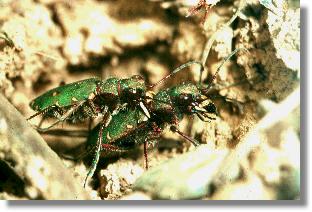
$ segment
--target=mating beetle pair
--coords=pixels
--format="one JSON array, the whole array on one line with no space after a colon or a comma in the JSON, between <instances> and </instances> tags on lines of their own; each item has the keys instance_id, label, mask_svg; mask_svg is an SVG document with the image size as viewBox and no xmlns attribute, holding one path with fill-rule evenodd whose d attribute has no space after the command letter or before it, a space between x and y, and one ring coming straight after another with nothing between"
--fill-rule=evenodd
<instances>
[{"instance_id":1,"label":"mating beetle pair","mask_svg":"<svg viewBox=\"0 0 312 212\"><path fill-rule=\"evenodd\" d=\"M186 115L196 115L203 121L209 121L215 118L217 113L216 108L212 102L208 99L208 91L212 84L207 87L186 83L170 88L162 90L151 97L147 95L148 88L152 88L186 67L195 64L199 64L202 72L203 68L199 62L192 61L177 68L170 74L152 86L146 86L144 81L141 77L135 76L131 78L119 80L115 78L111 78L105 81L94 78L81 81L56 88L49 91L32 101L31 107L39 112L29 118L42 114L46 117L54 117L59 119L47 128L37 128L40 130L46 130L60 122L66 120L72 121L81 120L94 117L103 114L103 120L101 124L94 128L91 132L88 140L88 144L95 148L95 155L89 172L85 181L87 183L87 178L93 175L100 156L100 151L104 150L115 151L123 151L131 148L136 144L144 143L144 154L147 162L146 151L146 147L147 143L160 137L165 127L169 125L171 130L179 134L196 145L200 144L197 141L185 135L179 131L177 127L180 120ZM216 72L212 80L213 81L223 64L223 62ZM225 59L224 62L238 51L236 49L232 54Z\"/></svg>"},{"instance_id":2,"label":"mating beetle pair","mask_svg":"<svg viewBox=\"0 0 312 212\"><path fill-rule=\"evenodd\" d=\"M144 153L147 169L147 144L160 137L165 127L169 125L171 130L179 134L191 142L196 146L200 144L197 141L185 135L176 128L184 115L191 115L196 114L201 120L206 121L214 120L217 113L214 105L202 92L195 84L187 83L172 88L159 91L151 100L146 100L146 106L150 115L150 118L146 118L145 114L136 108L126 107L114 115L109 125L103 129L103 125L99 125L91 131L88 141L91 146L95 146L97 150L92 162L91 168L87 177L93 175L100 156L100 150L121 151L129 150L137 144L144 143Z\"/></svg>"}]
</instances>

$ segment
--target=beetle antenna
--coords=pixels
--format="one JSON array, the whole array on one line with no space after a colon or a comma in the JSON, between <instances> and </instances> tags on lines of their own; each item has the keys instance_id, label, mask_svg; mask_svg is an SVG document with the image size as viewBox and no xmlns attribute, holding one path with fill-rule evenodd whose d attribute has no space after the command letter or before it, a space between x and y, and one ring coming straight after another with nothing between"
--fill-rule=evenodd
<instances>
[{"instance_id":1,"label":"beetle antenna","mask_svg":"<svg viewBox=\"0 0 312 212\"><path fill-rule=\"evenodd\" d=\"M202 62L196 61L190 61L180 66L175 69L174 70L174 71L169 74L154 84L147 86L148 87L151 89L158 85L163 83L166 80L171 77L175 74L187 67L192 66L190 65L196 64L200 65L200 71L202 71L204 67L203 66L201 63Z\"/></svg>"},{"instance_id":2,"label":"beetle antenna","mask_svg":"<svg viewBox=\"0 0 312 212\"><path fill-rule=\"evenodd\" d=\"M239 51L241 50L248 51L246 48L238 48L236 49L230 53L227 57L223 59L222 63L220 64L217 70L210 81L210 82L206 88L202 89L202 92L207 93L208 91L212 86L213 81L215 80L218 74L222 67L225 63L226 62L234 55Z\"/></svg>"}]
</instances>

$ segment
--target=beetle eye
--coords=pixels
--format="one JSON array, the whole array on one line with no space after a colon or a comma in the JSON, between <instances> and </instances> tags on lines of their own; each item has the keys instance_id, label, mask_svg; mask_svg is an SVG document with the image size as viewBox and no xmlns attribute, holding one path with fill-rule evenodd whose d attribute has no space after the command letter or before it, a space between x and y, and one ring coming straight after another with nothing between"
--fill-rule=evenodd
<instances>
[{"instance_id":1,"label":"beetle eye","mask_svg":"<svg viewBox=\"0 0 312 212\"><path fill-rule=\"evenodd\" d=\"M204 108L207 112L216 114L217 112L217 110L214 104L212 103L207 104L209 105L204 106Z\"/></svg>"},{"instance_id":2,"label":"beetle eye","mask_svg":"<svg viewBox=\"0 0 312 212\"><path fill-rule=\"evenodd\" d=\"M181 100L185 102L188 102L192 100L192 95L190 94L182 94L179 96L180 100Z\"/></svg>"}]
</instances>

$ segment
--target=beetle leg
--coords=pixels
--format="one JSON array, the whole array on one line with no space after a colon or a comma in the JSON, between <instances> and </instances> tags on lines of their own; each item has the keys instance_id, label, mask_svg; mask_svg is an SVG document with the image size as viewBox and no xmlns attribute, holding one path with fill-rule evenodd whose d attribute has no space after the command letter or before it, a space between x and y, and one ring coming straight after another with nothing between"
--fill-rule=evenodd
<instances>
[{"instance_id":1,"label":"beetle leg","mask_svg":"<svg viewBox=\"0 0 312 212\"><path fill-rule=\"evenodd\" d=\"M53 127L59 123L64 121L65 120L76 111L77 111L77 110L80 106L86 102L85 100L83 101L81 101L76 105L71 108L56 121L50 125L51 126L45 128L35 127L37 131L42 132L44 132L48 130Z\"/></svg>"},{"instance_id":2,"label":"beetle leg","mask_svg":"<svg viewBox=\"0 0 312 212\"><path fill-rule=\"evenodd\" d=\"M96 148L96 152L94 157L92 161L91 167L88 172L84 182L84 188L86 184L89 177L92 177L95 171L99 160L101 147L102 143L102 138L104 126L104 124L102 124L100 129L99 134L97 141Z\"/></svg>"},{"instance_id":3,"label":"beetle leg","mask_svg":"<svg viewBox=\"0 0 312 212\"><path fill-rule=\"evenodd\" d=\"M147 141L145 141L144 144L144 151L145 165L145 169L148 170L148 161L147 146Z\"/></svg>"},{"instance_id":4,"label":"beetle leg","mask_svg":"<svg viewBox=\"0 0 312 212\"><path fill-rule=\"evenodd\" d=\"M74 137L79 137L84 138L88 137L88 136L90 132L86 130L72 130L56 129L51 129L51 130L44 132L40 133L43 134L57 136Z\"/></svg>"},{"instance_id":5,"label":"beetle leg","mask_svg":"<svg viewBox=\"0 0 312 212\"><path fill-rule=\"evenodd\" d=\"M101 146L101 151L105 150L115 152L127 152L127 150L123 149L121 149L118 147L110 144L106 144L102 143ZM95 148L90 149L92 150Z\"/></svg>"},{"instance_id":6,"label":"beetle leg","mask_svg":"<svg viewBox=\"0 0 312 212\"><path fill-rule=\"evenodd\" d=\"M88 103L91 108L93 114L98 114L100 111L99 110L95 105L92 100L88 100Z\"/></svg>"},{"instance_id":7,"label":"beetle leg","mask_svg":"<svg viewBox=\"0 0 312 212\"><path fill-rule=\"evenodd\" d=\"M42 110L34 114L25 120L27 120L28 121L41 114L45 113L47 110L47 109L43 110Z\"/></svg>"},{"instance_id":8,"label":"beetle leg","mask_svg":"<svg viewBox=\"0 0 312 212\"><path fill-rule=\"evenodd\" d=\"M45 119L45 117L43 116L40 121L38 125L39 129L40 128L42 124Z\"/></svg>"},{"instance_id":9,"label":"beetle leg","mask_svg":"<svg viewBox=\"0 0 312 212\"><path fill-rule=\"evenodd\" d=\"M84 188L86 184L89 177L92 177L95 171L99 160L103 143L103 131L105 127L107 127L109 120L110 122L111 117L110 113L106 111L106 112L104 115L101 126L98 137L97 142L95 148L96 151L94 156L92 162L91 166L88 172L84 182Z\"/></svg>"},{"instance_id":10,"label":"beetle leg","mask_svg":"<svg viewBox=\"0 0 312 212\"><path fill-rule=\"evenodd\" d=\"M189 141L195 146L199 146L200 144L198 141L186 135L179 130L178 130L176 126L172 125L170 128L171 131L175 133L177 133L185 139Z\"/></svg>"}]
</instances>

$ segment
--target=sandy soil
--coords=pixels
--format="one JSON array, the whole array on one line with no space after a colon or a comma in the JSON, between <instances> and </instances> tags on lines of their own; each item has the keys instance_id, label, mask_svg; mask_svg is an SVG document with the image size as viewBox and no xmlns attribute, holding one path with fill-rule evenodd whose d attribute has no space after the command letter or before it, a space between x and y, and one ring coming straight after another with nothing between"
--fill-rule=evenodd
<instances>
[{"instance_id":1,"label":"sandy soil","mask_svg":"<svg viewBox=\"0 0 312 212\"><path fill-rule=\"evenodd\" d=\"M131 5L125 0L88 1L54 0L28 0L22 1L6 0L0 2L0 91L25 118L35 113L29 106L30 101L44 92L59 85L97 76L104 79L114 76L123 78L138 74L143 76L148 84L155 83L178 66L191 60L198 60L205 64L202 83L208 83L223 59L235 48L245 48L249 51L240 51L222 66L211 92L211 98L218 108L219 116L216 121L204 123L196 117L186 117L180 124L180 130L204 144L205 150L197 150L189 143L168 130L159 140L159 144L148 149L149 171L144 170L143 145L130 152L111 156L103 155L94 176L84 190L83 183L92 158L88 157L82 161L67 160L61 155L70 152L77 156L85 151L86 138L46 134L41 136L58 155L69 172L68 177L77 183L86 194L75 196L79 199L262 199L298 199L300 182L299 101L294 105L292 110L287 112L288 97L300 84L300 66L300 10L296 1L274 0L274 9L268 10L256 0L241 1L237 0L206 1L217 3L209 11L203 25L204 9L186 19L187 9L197 4L196 0L156 1L133 0ZM51 194L32 182L23 180L29 177L43 177L17 171L8 160L19 161L20 154L12 154L14 148L6 129L13 127L0 115L0 199L56 199L64 197ZM197 66L178 74L154 91L188 81L198 83L199 75ZM74 124L64 123L55 128L66 130L88 130L88 123ZM203 182L200 188L195 189L193 185L181 186L195 176L202 176L192 180ZM273 124L262 124L262 117L270 117ZM240 12L231 24L227 24L238 8ZM284 117L270 115L271 111L282 111ZM181 167L189 165L193 168L183 172ZM182 178L178 185L172 183L176 177ZM257 132L258 137L253 137L250 142L251 132ZM61 193L64 186L53 187ZM29 161L23 165L33 167L33 162ZM31 120L34 125L40 118ZM187 162L187 157L196 158Z\"/></svg>"}]
</instances>

